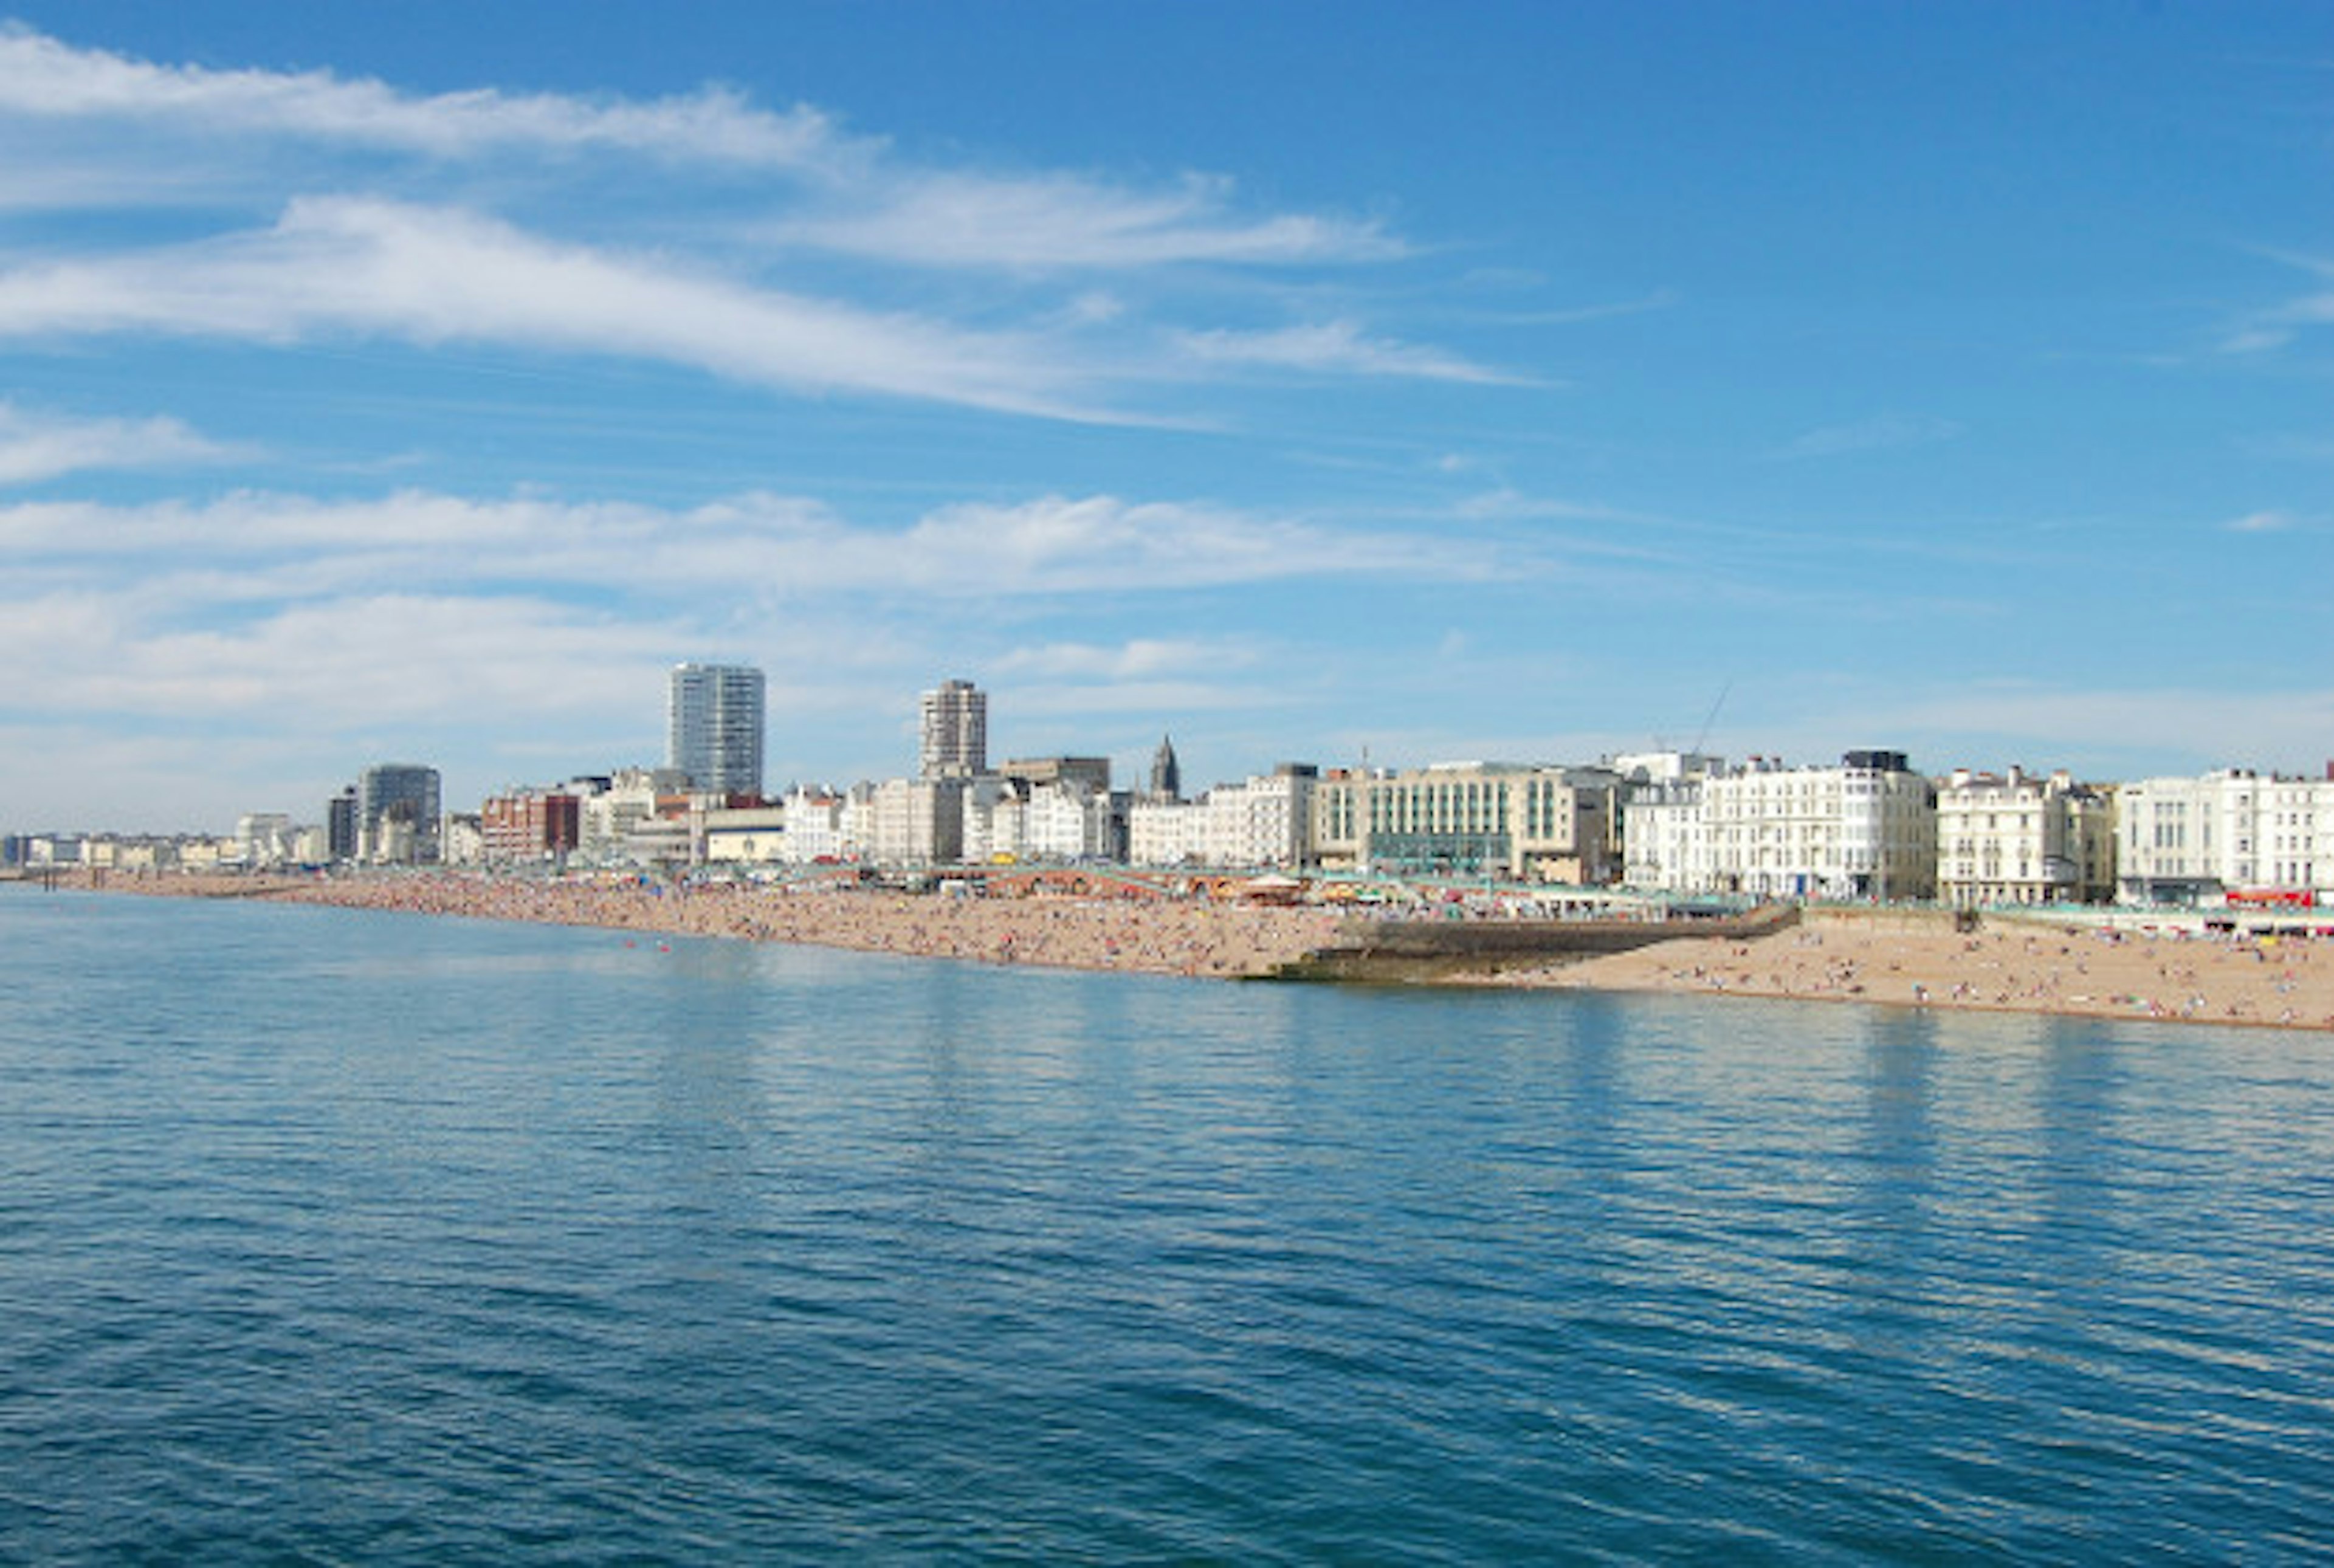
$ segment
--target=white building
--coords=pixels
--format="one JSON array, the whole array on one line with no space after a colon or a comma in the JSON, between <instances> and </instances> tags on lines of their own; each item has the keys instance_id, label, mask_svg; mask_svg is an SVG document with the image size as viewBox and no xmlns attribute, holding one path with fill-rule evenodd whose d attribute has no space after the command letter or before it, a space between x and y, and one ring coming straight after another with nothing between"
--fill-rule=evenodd
<instances>
[{"instance_id":1,"label":"white building","mask_svg":"<svg viewBox=\"0 0 2334 1568\"><path fill-rule=\"evenodd\" d=\"M2222 769L2196 777L2158 777L2125 784L2117 794L2117 898L2120 902L2143 905L2211 905L2227 901L2311 895L2314 901L2334 900L2334 781L2263 777L2250 769Z\"/></svg>"},{"instance_id":2,"label":"white building","mask_svg":"<svg viewBox=\"0 0 2334 1568\"><path fill-rule=\"evenodd\" d=\"M1712 755L1682 751L1659 751L1610 755L1600 765L1629 784L1673 784L1697 780L1725 771L1724 758Z\"/></svg>"},{"instance_id":3,"label":"white building","mask_svg":"<svg viewBox=\"0 0 2334 1568\"><path fill-rule=\"evenodd\" d=\"M1307 765L1287 764L1268 775L1253 775L1239 785L1216 785L1202 800L1205 862L1214 866L1290 868L1302 862L1309 832L1313 794L1318 781L1318 770Z\"/></svg>"},{"instance_id":4,"label":"white building","mask_svg":"<svg viewBox=\"0 0 2334 1568\"><path fill-rule=\"evenodd\" d=\"M2265 783L2262 793L2262 813L2257 830L2267 885L2273 890L2310 890L2319 907L2334 906L2334 766L2329 766L2325 779L2272 778Z\"/></svg>"},{"instance_id":5,"label":"white building","mask_svg":"<svg viewBox=\"0 0 2334 1568\"><path fill-rule=\"evenodd\" d=\"M2063 771L2040 779L2013 766L2005 776L1957 769L1937 793L1938 897L1958 908L2106 901L2115 890L2115 838L2111 800L2104 793L2076 784Z\"/></svg>"},{"instance_id":6,"label":"white building","mask_svg":"<svg viewBox=\"0 0 2334 1568\"><path fill-rule=\"evenodd\" d=\"M786 797L783 854L788 863L798 865L837 862L855 859L860 847L851 840L845 830L846 798L824 790L797 787Z\"/></svg>"},{"instance_id":7,"label":"white building","mask_svg":"<svg viewBox=\"0 0 2334 1568\"><path fill-rule=\"evenodd\" d=\"M1632 888L1671 892L1707 891L1714 886L1710 842L1702 815L1703 780L1698 777L1667 779L1629 785L1622 809L1623 885Z\"/></svg>"},{"instance_id":8,"label":"white building","mask_svg":"<svg viewBox=\"0 0 2334 1568\"><path fill-rule=\"evenodd\" d=\"M867 857L881 864L898 866L928 866L960 861L963 844L963 796L967 782L960 778L891 779L874 786L868 806Z\"/></svg>"},{"instance_id":9,"label":"white building","mask_svg":"<svg viewBox=\"0 0 2334 1568\"><path fill-rule=\"evenodd\" d=\"M86 840L72 835L40 834L32 836L24 841L24 864L34 867L62 867L85 863Z\"/></svg>"},{"instance_id":10,"label":"white building","mask_svg":"<svg viewBox=\"0 0 2334 1568\"><path fill-rule=\"evenodd\" d=\"M237 819L234 860L246 868L260 869L278 867L295 861L294 844L296 831L288 815L281 813L252 813Z\"/></svg>"},{"instance_id":11,"label":"white building","mask_svg":"<svg viewBox=\"0 0 2334 1568\"><path fill-rule=\"evenodd\" d=\"M1204 804L1166 800L1143 800L1133 803L1128 811L1128 861L1136 866L1157 867L1197 866L1206 862L1209 817Z\"/></svg>"},{"instance_id":12,"label":"white building","mask_svg":"<svg viewBox=\"0 0 2334 1568\"><path fill-rule=\"evenodd\" d=\"M1904 753L1860 749L1847 753L1839 766L1787 768L1779 761L1756 758L1741 769L1703 781L1701 803L1702 831L1706 837L1707 886L1683 886L1677 890L1740 893L1760 897L1888 901L1933 898L1935 890L1935 793L1929 780L1909 770Z\"/></svg>"},{"instance_id":13,"label":"white building","mask_svg":"<svg viewBox=\"0 0 2334 1568\"><path fill-rule=\"evenodd\" d=\"M1316 790L1320 783L1318 770L1307 764L1285 764L1268 775L1253 775L1241 783L1215 785L1192 803L1154 798L1134 800L1126 808L1126 858L1133 864L1150 867L1292 868L1304 862L1311 839Z\"/></svg>"},{"instance_id":14,"label":"white building","mask_svg":"<svg viewBox=\"0 0 2334 1568\"><path fill-rule=\"evenodd\" d=\"M441 858L447 865L467 867L483 864L486 860L486 845L480 818L477 813L457 813L448 814L444 819L440 834Z\"/></svg>"},{"instance_id":15,"label":"white building","mask_svg":"<svg viewBox=\"0 0 2334 1568\"><path fill-rule=\"evenodd\" d=\"M1622 860L1621 880L1625 886L1653 890L1682 890L1710 887L1709 843L1702 821L1702 781L1726 769L1723 757L1695 752L1664 751L1613 755L1601 765L1622 780L1618 814Z\"/></svg>"},{"instance_id":16,"label":"white building","mask_svg":"<svg viewBox=\"0 0 2334 1568\"><path fill-rule=\"evenodd\" d=\"M1089 778L1073 777L1037 784L1026 777L989 774L968 782L962 796L963 824L960 854L965 862L1052 861L1066 862L1115 858L1114 803L1107 789L1095 790Z\"/></svg>"},{"instance_id":17,"label":"white building","mask_svg":"<svg viewBox=\"0 0 2334 1568\"><path fill-rule=\"evenodd\" d=\"M687 775L678 768L634 768L621 769L604 783L580 779L565 789L579 797L577 859L588 864L610 864L627 859L624 846L641 826L657 816L661 802L675 800L687 790Z\"/></svg>"}]
</instances>

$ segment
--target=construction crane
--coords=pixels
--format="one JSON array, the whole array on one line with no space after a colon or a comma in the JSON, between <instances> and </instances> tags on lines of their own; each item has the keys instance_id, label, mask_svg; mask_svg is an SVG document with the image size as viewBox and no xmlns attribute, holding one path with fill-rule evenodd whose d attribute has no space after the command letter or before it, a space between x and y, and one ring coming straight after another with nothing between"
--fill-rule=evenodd
<instances>
[{"instance_id":1,"label":"construction crane","mask_svg":"<svg viewBox=\"0 0 2334 1568\"><path fill-rule=\"evenodd\" d=\"M1709 735L1731 689L1731 679L1722 688L1706 717L1691 750L1690 755L1701 755Z\"/></svg>"}]
</instances>

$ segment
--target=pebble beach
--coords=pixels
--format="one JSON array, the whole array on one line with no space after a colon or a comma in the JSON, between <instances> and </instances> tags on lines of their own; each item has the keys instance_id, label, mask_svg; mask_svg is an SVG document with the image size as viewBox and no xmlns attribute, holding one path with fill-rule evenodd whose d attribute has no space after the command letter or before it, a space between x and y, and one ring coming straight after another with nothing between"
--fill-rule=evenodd
<instances>
[{"instance_id":1,"label":"pebble beach","mask_svg":"<svg viewBox=\"0 0 2334 1568\"><path fill-rule=\"evenodd\" d=\"M1998 1011L2154 1021L2334 1030L2334 943L2322 938L2141 933L1987 917L1974 932L1954 931L1947 921L1903 919L1879 911L1818 918L1750 942L1690 937L1627 953L1504 974L1502 983L1532 986L1851 1002L1942 1010Z\"/></svg>"},{"instance_id":2,"label":"pebble beach","mask_svg":"<svg viewBox=\"0 0 2334 1568\"><path fill-rule=\"evenodd\" d=\"M606 928L633 933L800 943L957 960L1222 978L1256 977L1338 943L1348 916L1336 909L1227 901L917 894L832 882L772 887L721 883L673 886L578 878L536 880L447 872L379 877L290 878L184 875L109 878L105 890L175 896L227 897ZM1946 920L1875 911L1828 911L1749 941L1684 934L1627 953L1504 967L1497 976L1452 982L1529 988L1666 993L2334 1031L2334 940L2120 931L1993 917L1963 932Z\"/></svg>"},{"instance_id":3,"label":"pebble beach","mask_svg":"<svg viewBox=\"0 0 2334 1568\"><path fill-rule=\"evenodd\" d=\"M917 894L830 882L770 887L716 882L677 886L581 878L541 880L442 873L379 877L283 878L175 876L109 879L106 890L211 897L256 897L275 901L609 928L640 933L809 944L927 957L1223 978L1256 977L1332 942L1342 917L1332 910L1208 902L1041 897L994 898Z\"/></svg>"}]
</instances>

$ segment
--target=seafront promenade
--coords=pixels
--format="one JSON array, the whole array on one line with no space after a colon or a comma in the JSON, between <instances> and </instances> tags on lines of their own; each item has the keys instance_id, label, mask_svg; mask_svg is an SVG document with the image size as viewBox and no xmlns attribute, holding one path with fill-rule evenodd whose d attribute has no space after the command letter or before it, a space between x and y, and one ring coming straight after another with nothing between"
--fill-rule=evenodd
<instances>
[{"instance_id":1,"label":"seafront promenade","mask_svg":"<svg viewBox=\"0 0 2334 1568\"><path fill-rule=\"evenodd\" d=\"M1446 969L1434 983L1857 1003L1941 1010L2000 1011L2165 1022L2334 1030L2334 943L2320 938L2210 936L2173 929L2119 930L1989 915L1969 928L1936 911L1817 909L1767 936L1716 935L1683 921L1628 951L1519 959L1511 951L1479 971ZM1356 941L1356 917L1336 908L1199 899L950 896L833 883L773 888L722 883L673 885L576 878L545 880L447 872L352 877L113 876L99 885L105 891L278 901L599 928L638 933L788 942L971 961L1221 978L1266 978Z\"/></svg>"}]
</instances>

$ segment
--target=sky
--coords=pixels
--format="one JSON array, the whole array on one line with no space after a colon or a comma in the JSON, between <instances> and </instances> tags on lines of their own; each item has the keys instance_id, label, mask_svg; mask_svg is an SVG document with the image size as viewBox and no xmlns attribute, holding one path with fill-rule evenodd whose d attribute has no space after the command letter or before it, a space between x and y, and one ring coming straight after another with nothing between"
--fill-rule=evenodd
<instances>
[{"instance_id":1,"label":"sky","mask_svg":"<svg viewBox=\"0 0 2334 1568\"><path fill-rule=\"evenodd\" d=\"M917 692L955 677L989 690L991 755L1106 755L1132 780L1170 734L1195 787L1283 763L1574 762L1662 746L1827 764L1850 747L1904 749L1922 770L2021 765L2110 780L2234 766L2320 774L2334 752L2334 16L2322 4L1413 4L752 3L0 4L0 831L224 831L246 811L318 820L331 794L375 762L434 764L454 809L506 788L662 760L666 669L680 660L754 662L768 673L770 786L912 772Z\"/></svg>"}]
</instances>

